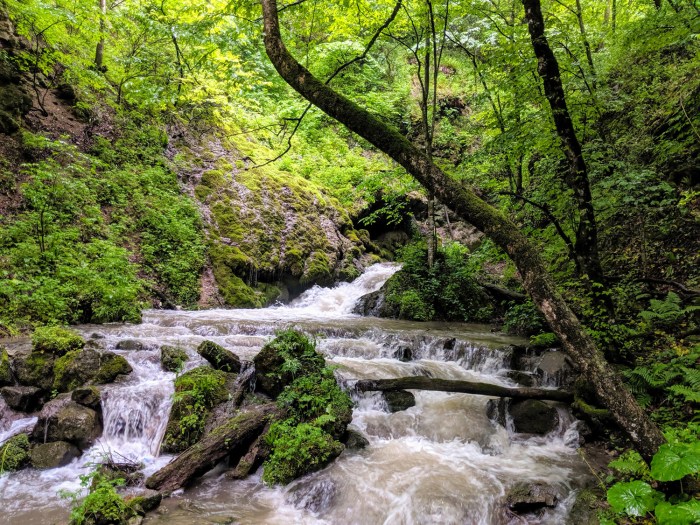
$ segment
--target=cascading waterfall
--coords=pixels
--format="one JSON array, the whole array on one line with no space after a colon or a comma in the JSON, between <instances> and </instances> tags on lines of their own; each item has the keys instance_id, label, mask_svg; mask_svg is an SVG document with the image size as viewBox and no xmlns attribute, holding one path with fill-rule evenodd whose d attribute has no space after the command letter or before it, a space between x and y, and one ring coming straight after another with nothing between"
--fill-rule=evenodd
<instances>
[{"instance_id":1,"label":"cascading waterfall","mask_svg":"<svg viewBox=\"0 0 700 525\"><path fill-rule=\"evenodd\" d=\"M574 499L572 495L587 473L575 450L577 439L576 425L566 410L560 410L560 427L545 437L520 436L491 422L486 415L487 397L416 391L416 407L389 414L383 396L377 393L354 394L351 387L357 379L422 375L451 379L470 379L512 386L505 374L511 359L510 344L522 341L490 332L487 327L476 325L407 322L358 317L350 312L359 297L379 288L399 267L383 263L369 268L358 280L331 288L313 287L289 305L256 310L146 311L141 325L80 326L85 337L95 337L104 346L125 356L134 370L128 379L103 388L104 433L97 445L66 467L41 472L28 470L0 478L0 494L5 508L0 524L53 524L56 513L67 514L66 503L55 496L58 489L77 490L79 475L87 472L89 463L107 452L145 463L145 474L155 471L172 458L157 455L172 400L174 374L160 369L159 346L176 345L188 350L190 368L204 363L194 350L206 338L238 354L244 360L250 360L277 329L294 326L317 336L318 348L336 368L340 382L349 389L356 403L352 425L367 436L370 445L362 451L347 451L326 469L297 480L285 488L263 486L259 474L242 481L231 481L215 470L187 491L166 501L167 515L153 514L146 519L148 524L188 525L198 523L288 524L293 523L364 524L508 524L514 518L504 513L502 500L508 488L518 481L542 481L559 489L564 500L529 523L562 524ZM26 418L0 424L0 440L34 423ZM135 338L143 347L138 351L115 350L118 341Z\"/></svg>"}]
</instances>

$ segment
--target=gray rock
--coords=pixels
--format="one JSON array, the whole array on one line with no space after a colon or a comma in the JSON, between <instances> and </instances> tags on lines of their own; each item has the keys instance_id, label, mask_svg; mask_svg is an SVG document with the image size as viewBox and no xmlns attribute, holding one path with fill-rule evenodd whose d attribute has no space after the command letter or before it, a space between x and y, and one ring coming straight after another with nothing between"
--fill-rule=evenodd
<instances>
[{"instance_id":1,"label":"gray rock","mask_svg":"<svg viewBox=\"0 0 700 525\"><path fill-rule=\"evenodd\" d=\"M346 433L345 440L345 445L347 449L355 450L362 449L366 448L369 444L369 440L359 431L354 429L348 429Z\"/></svg>"},{"instance_id":2,"label":"gray rock","mask_svg":"<svg viewBox=\"0 0 700 525\"><path fill-rule=\"evenodd\" d=\"M95 386L88 386L75 389L72 393L71 396L72 401L84 406L99 411L101 406L101 393Z\"/></svg>"},{"instance_id":3,"label":"gray rock","mask_svg":"<svg viewBox=\"0 0 700 525\"><path fill-rule=\"evenodd\" d=\"M383 392L383 396L388 406L389 411L393 413L405 410L411 407L415 406L415 396L410 392L401 390L400 391Z\"/></svg>"},{"instance_id":4,"label":"gray rock","mask_svg":"<svg viewBox=\"0 0 700 525\"><path fill-rule=\"evenodd\" d=\"M509 510L518 514L523 514L537 512L547 507L551 508L557 505L560 495L556 489L543 483L537 482L522 482L509 489L506 495L506 504Z\"/></svg>"},{"instance_id":5,"label":"gray rock","mask_svg":"<svg viewBox=\"0 0 700 525\"><path fill-rule=\"evenodd\" d=\"M102 431L101 418L96 411L71 401L66 404L50 415L46 419L42 419L41 414L35 430L35 436L44 442L66 441L75 445L82 450L90 447L100 435Z\"/></svg>"},{"instance_id":6,"label":"gray rock","mask_svg":"<svg viewBox=\"0 0 700 525\"><path fill-rule=\"evenodd\" d=\"M7 386L0 389L1 394L8 406L15 410L23 412L32 412L42 407L42 398L43 390L37 387L27 386Z\"/></svg>"},{"instance_id":7,"label":"gray rock","mask_svg":"<svg viewBox=\"0 0 700 525\"><path fill-rule=\"evenodd\" d=\"M53 368L55 360L54 356L48 354L33 353L29 354L19 354L13 359L12 364L17 380L21 385L38 387L48 392L52 389L54 378Z\"/></svg>"},{"instance_id":8,"label":"gray rock","mask_svg":"<svg viewBox=\"0 0 700 525\"><path fill-rule=\"evenodd\" d=\"M142 342L137 340L128 339L117 342L116 349L121 350L135 351L144 350L146 346Z\"/></svg>"},{"instance_id":9,"label":"gray rock","mask_svg":"<svg viewBox=\"0 0 700 525\"><path fill-rule=\"evenodd\" d=\"M189 360L187 352L184 349L166 345L161 346L161 352L160 361L164 370L172 372L176 372L181 369L183 363Z\"/></svg>"},{"instance_id":10,"label":"gray rock","mask_svg":"<svg viewBox=\"0 0 700 525\"><path fill-rule=\"evenodd\" d=\"M508 409L509 413L512 418L515 431L521 433L544 435L556 429L559 422L559 417L556 408L542 401L538 400L527 399L523 400L512 401Z\"/></svg>"},{"instance_id":11,"label":"gray rock","mask_svg":"<svg viewBox=\"0 0 700 525\"><path fill-rule=\"evenodd\" d=\"M57 441L48 443L37 445L32 448L30 452L30 460L33 467L39 469L45 469L54 468L66 465L75 458L80 456L80 450L73 444L63 441Z\"/></svg>"},{"instance_id":12,"label":"gray rock","mask_svg":"<svg viewBox=\"0 0 700 525\"><path fill-rule=\"evenodd\" d=\"M238 373L241 369L241 364L240 360L236 355L217 344L210 341L204 341L198 346L197 350L198 354L208 361L214 369L220 370L227 372Z\"/></svg>"},{"instance_id":13,"label":"gray rock","mask_svg":"<svg viewBox=\"0 0 700 525\"><path fill-rule=\"evenodd\" d=\"M0 348L0 387L5 386L9 386L14 384L10 363L9 356L5 348Z\"/></svg>"},{"instance_id":14,"label":"gray rock","mask_svg":"<svg viewBox=\"0 0 700 525\"><path fill-rule=\"evenodd\" d=\"M517 370L511 370L507 373L507 377L515 382L520 385L528 387L533 386L535 382L535 378L529 373Z\"/></svg>"},{"instance_id":15,"label":"gray rock","mask_svg":"<svg viewBox=\"0 0 700 525\"><path fill-rule=\"evenodd\" d=\"M413 358L413 353L411 348L407 347L401 347L393 353L395 358L402 362L410 362Z\"/></svg>"}]
</instances>

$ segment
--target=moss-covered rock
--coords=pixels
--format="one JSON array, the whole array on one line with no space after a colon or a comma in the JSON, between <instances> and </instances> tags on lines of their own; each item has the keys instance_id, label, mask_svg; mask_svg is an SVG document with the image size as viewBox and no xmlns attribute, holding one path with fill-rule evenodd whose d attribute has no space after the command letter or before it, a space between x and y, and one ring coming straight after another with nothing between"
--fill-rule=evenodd
<instances>
[{"instance_id":1,"label":"moss-covered rock","mask_svg":"<svg viewBox=\"0 0 700 525\"><path fill-rule=\"evenodd\" d=\"M33 446L30 452L30 462L33 467L39 469L45 469L54 468L66 465L76 458L80 456L80 450L74 445L70 443L62 441L57 441Z\"/></svg>"},{"instance_id":2,"label":"moss-covered rock","mask_svg":"<svg viewBox=\"0 0 700 525\"><path fill-rule=\"evenodd\" d=\"M163 494L156 491L145 489L141 489L138 495L126 498L125 500L127 505L137 513L138 515L143 516L147 513L152 511L159 507L162 501Z\"/></svg>"},{"instance_id":3,"label":"moss-covered rock","mask_svg":"<svg viewBox=\"0 0 700 525\"><path fill-rule=\"evenodd\" d=\"M57 359L54 366L54 374L53 389L59 392L66 392L89 383L102 384L113 382L120 375L127 375L133 370L124 357L111 352L101 352L92 348L85 348L81 350L74 350Z\"/></svg>"},{"instance_id":4,"label":"moss-covered rock","mask_svg":"<svg viewBox=\"0 0 700 525\"><path fill-rule=\"evenodd\" d=\"M32 335L33 352L43 352L52 354L58 356L62 356L69 352L82 349L85 343L82 337L74 331L66 328L54 326L47 327L38 327Z\"/></svg>"},{"instance_id":5,"label":"moss-covered rock","mask_svg":"<svg viewBox=\"0 0 700 525\"><path fill-rule=\"evenodd\" d=\"M161 348L160 361L164 370L172 372L176 372L182 368L183 364L189 360L189 357L187 353L184 349L167 345L163 345Z\"/></svg>"},{"instance_id":6,"label":"moss-covered rock","mask_svg":"<svg viewBox=\"0 0 700 525\"><path fill-rule=\"evenodd\" d=\"M21 385L38 387L46 391L50 391L52 387L54 379L53 367L54 367L55 358L52 354L34 353L16 356L13 360L12 364L17 380Z\"/></svg>"},{"instance_id":7,"label":"moss-covered rock","mask_svg":"<svg viewBox=\"0 0 700 525\"><path fill-rule=\"evenodd\" d=\"M278 332L277 337L265 345L255 357L254 361L256 372L256 389L273 397L277 397L281 393L285 386L291 383L297 374L310 374L319 373L325 365L325 361L322 355L316 352L315 347L307 337L299 332L288 330Z\"/></svg>"},{"instance_id":8,"label":"moss-covered rock","mask_svg":"<svg viewBox=\"0 0 700 525\"><path fill-rule=\"evenodd\" d=\"M285 421L275 423L271 426L267 439L272 449L272 453L269 459L264 463L263 480L269 484L286 484L301 476L321 469L344 450L344 446L329 434L316 426L308 423L294 424Z\"/></svg>"},{"instance_id":9,"label":"moss-covered rock","mask_svg":"<svg viewBox=\"0 0 700 525\"><path fill-rule=\"evenodd\" d=\"M527 399L523 400L512 401L508 409L513 421L513 425L516 432L523 433L539 434L543 435L557 428L559 421L559 417L556 408L540 400Z\"/></svg>"},{"instance_id":10,"label":"moss-covered rock","mask_svg":"<svg viewBox=\"0 0 700 525\"><path fill-rule=\"evenodd\" d=\"M214 369L226 372L238 373L241 369L241 364L240 359L236 355L219 345L211 341L204 341L197 347L197 353L209 362Z\"/></svg>"},{"instance_id":11,"label":"moss-covered rock","mask_svg":"<svg viewBox=\"0 0 700 525\"><path fill-rule=\"evenodd\" d=\"M73 444L82 450L89 448L102 433L101 416L94 410L71 401L69 401L55 413L51 414L44 420L40 417L37 427L40 440L48 442L65 441Z\"/></svg>"},{"instance_id":12,"label":"moss-covered rock","mask_svg":"<svg viewBox=\"0 0 700 525\"><path fill-rule=\"evenodd\" d=\"M201 366L187 372L178 377L175 382L175 394L162 446L162 452L174 453L181 452L198 441L203 432L206 420L210 413L212 408L228 399L228 385L235 379L235 375L214 369L208 366Z\"/></svg>"},{"instance_id":13,"label":"moss-covered rock","mask_svg":"<svg viewBox=\"0 0 700 525\"><path fill-rule=\"evenodd\" d=\"M411 392L400 390L402 391L394 391L384 392L383 396L387 404L389 411L393 413L405 410L414 406L415 406L415 397Z\"/></svg>"},{"instance_id":14,"label":"moss-covered rock","mask_svg":"<svg viewBox=\"0 0 700 525\"><path fill-rule=\"evenodd\" d=\"M6 349L0 347L0 387L12 385L14 383L11 369L9 356Z\"/></svg>"},{"instance_id":15,"label":"moss-covered rock","mask_svg":"<svg viewBox=\"0 0 700 525\"><path fill-rule=\"evenodd\" d=\"M29 439L27 434L22 433L12 437L4 444L0 448L0 473L16 471L21 469L29 464L29 450L30 446Z\"/></svg>"},{"instance_id":16,"label":"moss-covered rock","mask_svg":"<svg viewBox=\"0 0 700 525\"><path fill-rule=\"evenodd\" d=\"M87 386L85 387L77 388L71 392L71 400L79 404L97 411L100 410L101 404L101 394L98 388L94 386Z\"/></svg>"}]
</instances>

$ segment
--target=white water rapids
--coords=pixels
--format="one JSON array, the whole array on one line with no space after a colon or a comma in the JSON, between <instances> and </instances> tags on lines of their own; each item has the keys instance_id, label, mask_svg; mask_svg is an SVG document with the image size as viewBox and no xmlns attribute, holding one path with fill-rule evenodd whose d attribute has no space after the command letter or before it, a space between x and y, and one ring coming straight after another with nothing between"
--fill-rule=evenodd
<instances>
[{"instance_id":1,"label":"white water rapids","mask_svg":"<svg viewBox=\"0 0 700 525\"><path fill-rule=\"evenodd\" d=\"M150 525L234 524L458 524L563 523L587 472L575 449L579 438L570 418L562 410L560 428L544 437L520 437L493 423L486 417L486 397L434 392L416 392L416 406L391 415L380 394L353 395L356 402L352 425L370 440L365 450L347 450L330 466L281 488L262 485L259 473L243 481L228 480L220 469L211 472L186 491L175 494L145 520ZM360 296L378 289L398 268L392 264L371 266L358 280L329 289L314 287L289 305L256 310L146 311L141 325L78 326L82 334L125 356L134 369L127 380L103 387L104 434L95 446L66 467L42 471L30 469L0 477L1 525L44 525L67 522L68 502L57 497L60 490L77 491L80 477L106 450L144 463L146 476L173 459L157 455L171 404L174 374L161 370L159 346L176 345L186 349L191 358L187 368L204 364L194 349L204 340L213 340L248 361L282 327L295 327L317 336L319 349L337 369L342 384L351 387L355 379L423 375L451 379L470 379L512 386L505 374L511 358L508 345L523 341L492 333L482 325L404 322L361 317L350 313ZM564 497L558 506L526 520L505 514L503 500L508 488L521 481L541 481L557 488ZM6 407L0 407L0 442L35 423L32 419L8 416ZM138 351L115 350L118 341L135 338L146 348ZM414 359L404 363L394 357L398 349L410 348Z\"/></svg>"}]
</instances>

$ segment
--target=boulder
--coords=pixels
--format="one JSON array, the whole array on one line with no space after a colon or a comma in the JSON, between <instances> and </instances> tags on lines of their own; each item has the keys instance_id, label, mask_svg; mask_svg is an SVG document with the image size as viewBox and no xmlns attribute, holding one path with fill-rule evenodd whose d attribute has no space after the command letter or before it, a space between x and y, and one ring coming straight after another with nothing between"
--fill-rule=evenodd
<instances>
[{"instance_id":1,"label":"boulder","mask_svg":"<svg viewBox=\"0 0 700 525\"><path fill-rule=\"evenodd\" d=\"M208 361L214 369L221 370L225 372L236 373L240 372L241 368L241 364L240 360L236 355L217 344L210 341L204 341L198 346L197 350L198 354Z\"/></svg>"},{"instance_id":2,"label":"boulder","mask_svg":"<svg viewBox=\"0 0 700 525\"><path fill-rule=\"evenodd\" d=\"M401 347L394 352L394 358L402 362L410 362L413 358L413 353L411 347Z\"/></svg>"},{"instance_id":3,"label":"boulder","mask_svg":"<svg viewBox=\"0 0 700 525\"><path fill-rule=\"evenodd\" d=\"M556 429L559 423L559 417L556 408L542 401L529 399L523 400L512 401L508 409L509 413L512 418L515 431L521 433L544 435Z\"/></svg>"},{"instance_id":4,"label":"boulder","mask_svg":"<svg viewBox=\"0 0 700 525\"><path fill-rule=\"evenodd\" d=\"M100 435L102 431L101 417L96 411L69 400L66 404L45 419L40 415L34 434L41 442L66 441L75 445L82 451L91 446Z\"/></svg>"},{"instance_id":5,"label":"boulder","mask_svg":"<svg viewBox=\"0 0 700 525\"><path fill-rule=\"evenodd\" d=\"M366 448L369 444L369 441L360 431L353 429L348 428L346 432L344 439L344 443L347 449L353 450L357 450Z\"/></svg>"},{"instance_id":6,"label":"boulder","mask_svg":"<svg viewBox=\"0 0 700 525\"><path fill-rule=\"evenodd\" d=\"M141 341L130 339L119 341L116 345L116 349L120 350L135 351L145 350L145 345Z\"/></svg>"},{"instance_id":7,"label":"boulder","mask_svg":"<svg viewBox=\"0 0 700 525\"><path fill-rule=\"evenodd\" d=\"M377 291L361 296L357 301L353 309L353 313L365 316L370 316L384 318L397 318L399 313L399 308L394 304L386 301L386 284Z\"/></svg>"},{"instance_id":8,"label":"boulder","mask_svg":"<svg viewBox=\"0 0 700 525\"><path fill-rule=\"evenodd\" d=\"M184 349L167 345L163 345L161 348L160 362L164 370L172 372L176 372L180 370L185 362L189 360L188 354Z\"/></svg>"},{"instance_id":9,"label":"boulder","mask_svg":"<svg viewBox=\"0 0 700 525\"><path fill-rule=\"evenodd\" d=\"M30 460L33 467L39 469L45 469L54 468L66 465L76 458L80 456L80 450L73 444L63 441L56 441L37 445L32 448L30 452Z\"/></svg>"},{"instance_id":10,"label":"boulder","mask_svg":"<svg viewBox=\"0 0 700 525\"><path fill-rule=\"evenodd\" d=\"M512 380L516 383L523 386L529 387L534 386L535 382L535 378L529 373L517 370L511 370L507 372L507 377Z\"/></svg>"},{"instance_id":11,"label":"boulder","mask_svg":"<svg viewBox=\"0 0 700 525\"><path fill-rule=\"evenodd\" d=\"M43 390L37 387L27 386L7 386L0 389L0 393L9 407L17 411L24 412L32 412L41 408L43 395Z\"/></svg>"},{"instance_id":12,"label":"boulder","mask_svg":"<svg viewBox=\"0 0 700 525\"><path fill-rule=\"evenodd\" d=\"M524 514L537 512L547 507L551 508L557 505L559 498L558 491L554 488L541 482L521 482L509 489L506 495L506 504L509 510L517 514Z\"/></svg>"},{"instance_id":13,"label":"boulder","mask_svg":"<svg viewBox=\"0 0 700 525\"><path fill-rule=\"evenodd\" d=\"M317 353L314 346L303 334L292 331L286 331L280 333L275 339L266 344L254 358L254 362L256 373L256 390L275 398L281 393L285 386L293 381L295 377L289 366L284 365L289 362L293 362L298 369L305 374L312 374L321 370L325 365L325 360L321 354Z\"/></svg>"},{"instance_id":14,"label":"boulder","mask_svg":"<svg viewBox=\"0 0 700 525\"><path fill-rule=\"evenodd\" d=\"M88 386L75 389L71 394L71 400L79 404L97 411L101 410L101 393L95 386Z\"/></svg>"},{"instance_id":15,"label":"boulder","mask_svg":"<svg viewBox=\"0 0 700 525\"><path fill-rule=\"evenodd\" d=\"M411 407L415 406L415 396L410 392L402 390L397 391L391 391L383 392L383 396L387 404L389 411L393 413L405 410Z\"/></svg>"},{"instance_id":16,"label":"boulder","mask_svg":"<svg viewBox=\"0 0 700 525\"><path fill-rule=\"evenodd\" d=\"M85 349L70 352L56 360L54 368L55 378L53 382L53 389L59 392L66 392L89 383L100 384L113 382L118 376L129 374L133 370L124 357L111 352L101 352L92 348L83 348Z\"/></svg>"},{"instance_id":17,"label":"boulder","mask_svg":"<svg viewBox=\"0 0 700 525\"><path fill-rule=\"evenodd\" d=\"M53 355L40 353L20 354L13 359L12 364L17 380L21 385L38 387L48 392L52 389L54 378L53 370L55 359Z\"/></svg>"},{"instance_id":18,"label":"boulder","mask_svg":"<svg viewBox=\"0 0 700 525\"><path fill-rule=\"evenodd\" d=\"M135 512L140 516L144 516L145 514L154 510L159 507L162 501L163 494L157 491L144 488L140 488L137 492L128 495L125 499L126 504Z\"/></svg>"},{"instance_id":19,"label":"boulder","mask_svg":"<svg viewBox=\"0 0 700 525\"><path fill-rule=\"evenodd\" d=\"M29 439L27 434L21 433L12 437L3 444L0 448L0 473L16 471L21 469L29 464L29 450L30 446Z\"/></svg>"}]
</instances>

